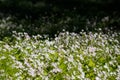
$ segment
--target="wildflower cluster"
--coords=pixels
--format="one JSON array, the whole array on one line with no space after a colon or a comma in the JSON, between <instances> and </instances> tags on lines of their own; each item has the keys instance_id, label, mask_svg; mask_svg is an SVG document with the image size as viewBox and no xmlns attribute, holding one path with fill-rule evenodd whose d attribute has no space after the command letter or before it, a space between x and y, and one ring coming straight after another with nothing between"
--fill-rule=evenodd
<instances>
[{"instance_id":1,"label":"wildflower cluster","mask_svg":"<svg viewBox=\"0 0 120 80\"><path fill-rule=\"evenodd\" d=\"M39 35L30 37L27 33L17 33L15 31L13 36L15 39L12 43L8 43L4 41L0 41L0 79L5 80L15 80L13 79L20 80L70 80L119 80L120 78L120 43L119 38L120 34L116 33L113 33L112 35L100 33L94 33L90 32L88 33L84 32L80 32L80 34L66 32L60 33L54 40L44 39L46 40L41 40L41 36Z\"/></svg>"}]
</instances>

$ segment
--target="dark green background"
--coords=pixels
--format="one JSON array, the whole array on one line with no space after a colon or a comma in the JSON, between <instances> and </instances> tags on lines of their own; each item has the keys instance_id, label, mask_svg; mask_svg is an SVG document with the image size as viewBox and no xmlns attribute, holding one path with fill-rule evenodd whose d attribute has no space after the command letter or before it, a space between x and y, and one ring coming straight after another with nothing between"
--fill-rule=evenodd
<instances>
[{"instance_id":1,"label":"dark green background","mask_svg":"<svg viewBox=\"0 0 120 80\"><path fill-rule=\"evenodd\" d=\"M120 0L0 0L0 19L10 16L12 17L11 21L16 24L18 25L22 24L23 25L22 29L13 29L9 30L10 34L13 30L17 30L19 32L26 32L30 34L30 35L37 34L48 34L53 36L55 34L62 31L64 29L71 32L79 32L83 29L87 31L95 31L95 29L102 28L104 32L108 32L104 29L108 28L109 29L114 28L111 30L119 31L120 23L120 8L119 10L120 4ZM105 17L109 17L109 21L104 22L100 21ZM90 24L86 24L89 20ZM96 25L93 25L95 21Z\"/></svg>"}]
</instances>

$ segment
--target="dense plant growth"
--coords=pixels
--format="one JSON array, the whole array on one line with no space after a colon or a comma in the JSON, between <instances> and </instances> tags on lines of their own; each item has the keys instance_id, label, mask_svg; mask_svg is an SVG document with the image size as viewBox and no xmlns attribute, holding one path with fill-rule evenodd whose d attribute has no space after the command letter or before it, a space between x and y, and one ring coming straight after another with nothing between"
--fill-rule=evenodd
<instances>
[{"instance_id":1,"label":"dense plant growth","mask_svg":"<svg viewBox=\"0 0 120 80\"><path fill-rule=\"evenodd\" d=\"M120 6L120 1L118 0L61 0L0 0L0 80L120 80L120 13L119 4Z\"/></svg>"},{"instance_id":2,"label":"dense plant growth","mask_svg":"<svg viewBox=\"0 0 120 80\"><path fill-rule=\"evenodd\" d=\"M42 36L39 35L30 37L27 33L18 33L14 31L13 34L12 38L13 38L12 42L9 41L9 38L7 38L3 41L0 41L0 79L4 80L8 79L9 80L15 80L13 79L20 80L26 80L24 79L30 80L34 79L35 80L119 80L120 78L120 35L119 33L107 34L103 34L102 32L96 33L91 32L87 33L83 31L78 34L74 33L64 32L61 33L53 39L51 40L45 36L43 36L47 38L45 40L41 40Z\"/></svg>"}]
</instances>

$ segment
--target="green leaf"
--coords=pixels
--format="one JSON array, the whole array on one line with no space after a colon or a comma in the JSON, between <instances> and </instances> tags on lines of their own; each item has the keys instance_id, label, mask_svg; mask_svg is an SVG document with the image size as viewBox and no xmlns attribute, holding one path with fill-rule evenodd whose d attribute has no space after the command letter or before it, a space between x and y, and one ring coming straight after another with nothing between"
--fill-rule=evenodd
<instances>
[{"instance_id":1,"label":"green leaf","mask_svg":"<svg viewBox=\"0 0 120 80\"><path fill-rule=\"evenodd\" d=\"M120 64L120 55L119 56L118 55L116 59L118 63L119 66Z\"/></svg>"},{"instance_id":2,"label":"green leaf","mask_svg":"<svg viewBox=\"0 0 120 80\"><path fill-rule=\"evenodd\" d=\"M95 67L95 64L92 59L90 59L88 65L90 67Z\"/></svg>"}]
</instances>

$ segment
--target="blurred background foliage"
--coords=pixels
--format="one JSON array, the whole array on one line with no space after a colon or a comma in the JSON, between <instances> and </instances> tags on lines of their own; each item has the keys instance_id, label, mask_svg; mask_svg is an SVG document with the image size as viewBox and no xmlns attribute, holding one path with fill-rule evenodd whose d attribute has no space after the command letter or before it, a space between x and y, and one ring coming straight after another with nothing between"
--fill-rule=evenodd
<instances>
[{"instance_id":1,"label":"blurred background foliage","mask_svg":"<svg viewBox=\"0 0 120 80\"><path fill-rule=\"evenodd\" d=\"M41 14L50 14L48 15L53 14L67 12L69 11L76 12L83 14L95 14L97 10L98 12L103 11L107 13L115 11L119 11L120 10L119 7L120 1L118 0L0 0L0 8L1 12L14 14L15 15L19 15L26 16L24 15L31 16L36 18Z\"/></svg>"},{"instance_id":2,"label":"blurred background foliage","mask_svg":"<svg viewBox=\"0 0 120 80\"><path fill-rule=\"evenodd\" d=\"M12 22L12 24L16 24L16 27L12 28L8 28L12 30L8 30L6 31L10 31L9 34L14 30L21 31L21 32L24 31L32 35L33 34L48 34L53 36L55 34L63 30L64 29L68 31L75 32L79 32L83 29L87 31L95 31L95 28L104 28L103 30L106 30L107 28L111 29L112 26L113 30L120 30L119 28L120 24L120 8L119 10L120 4L120 0L0 0L0 19L1 19L0 23L2 23L4 17L8 22ZM18 28L20 24L23 27ZM7 18L10 17L10 19ZM105 32L107 31L103 31Z\"/></svg>"}]
</instances>

